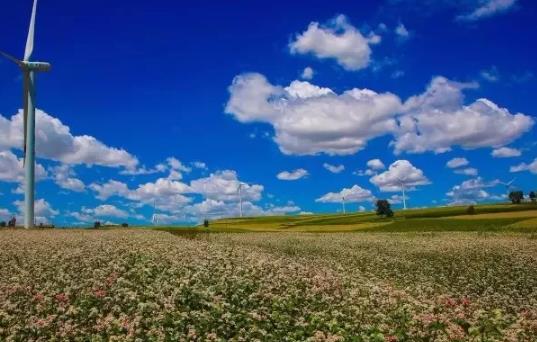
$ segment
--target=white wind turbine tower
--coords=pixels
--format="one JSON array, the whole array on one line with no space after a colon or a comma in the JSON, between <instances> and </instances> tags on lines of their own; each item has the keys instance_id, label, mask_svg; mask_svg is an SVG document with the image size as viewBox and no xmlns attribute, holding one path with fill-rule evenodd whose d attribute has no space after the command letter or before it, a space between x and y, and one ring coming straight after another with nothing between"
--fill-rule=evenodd
<instances>
[{"instance_id":1,"label":"white wind turbine tower","mask_svg":"<svg viewBox=\"0 0 537 342\"><path fill-rule=\"evenodd\" d=\"M35 23L37 4L37 0L34 0L24 56L22 61L4 52L0 51L0 55L17 64L21 70L23 75L24 89L23 95L24 127L24 142L25 194L24 219L24 224L25 228L30 228L34 226L35 177L35 110L36 106L35 99L36 95L35 90L35 74L38 72L48 72L52 66L48 63L30 61L34 48Z\"/></svg>"},{"instance_id":2,"label":"white wind turbine tower","mask_svg":"<svg viewBox=\"0 0 537 342\"><path fill-rule=\"evenodd\" d=\"M238 186L238 190L239 200L239 204L240 216L242 219L243 215L243 211L242 194L242 189L243 183L240 182Z\"/></svg>"},{"instance_id":3,"label":"white wind turbine tower","mask_svg":"<svg viewBox=\"0 0 537 342\"><path fill-rule=\"evenodd\" d=\"M404 179L402 179L398 177L397 179L399 180L402 192L403 208L403 210L406 210L407 208L406 203L406 199L405 188Z\"/></svg>"},{"instance_id":4,"label":"white wind turbine tower","mask_svg":"<svg viewBox=\"0 0 537 342\"><path fill-rule=\"evenodd\" d=\"M342 197L342 204L343 214L346 214L346 208L345 203L346 199L344 195Z\"/></svg>"},{"instance_id":5,"label":"white wind turbine tower","mask_svg":"<svg viewBox=\"0 0 537 342\"><path fill-rule=\"evenodd\" d=\"M156 212L156 200L154 200L154 207L152 219L152 223L154 226L158 225L159 221L159 217Z\"/></svg>"}]
</instances>

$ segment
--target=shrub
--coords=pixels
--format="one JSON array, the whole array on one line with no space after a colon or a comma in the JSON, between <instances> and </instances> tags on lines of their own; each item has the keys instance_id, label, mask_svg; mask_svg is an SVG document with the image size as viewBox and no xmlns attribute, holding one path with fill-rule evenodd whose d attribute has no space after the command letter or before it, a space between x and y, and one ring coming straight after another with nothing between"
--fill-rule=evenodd
<instances>
[{"instance_id":1,"label":"shrub","mask_svg":"<svg viewBox=\"0 0 537 342\"><path fill-rule=\"evenodd\" d=\"M94 228L97 229L101 227L101 223L100 221L96 221L94 224Z\"/></svg>"},{"instance_id":2,"label":"shrub","mask_svg":"<svg viewBox=\"0 0 537 342\"><path fill-rule=\"evenodd\" d=\"M377 215L387 217L393 217L393 211L391 210L391 206L388 200L377 200L376 205L377 209L376 210Z\"/></svg>"},{"instance_id":3,"label":"shrub","mask_svg":"<svg viewBox=\"0 0 537 342\"><path fill-rule=\"evenodd\" d=\"M535 192L533 191L532 190L529 194L529 197L532 203L535 203L537 198L537 196Z\"/></svg>"},{"instance_id":4,"label":"shrub","mask_svg":"<svg viewBox=\"0 0 537 342\"><path fill-rule=\"evenodd\" d=\"M471 206L468 206L466 210L466 214L471 215L475 215L476 211L474 205L469 205Z\"/></svg>"},{"instance_id":5,"label":"shrub","mask_svg":"<svg viewBox=\"0 0 537 342\"><path fill-rule=\"evenodd\" d=\"M1 221L0 223L0 227L5 228L7 225L5 221Z\"/></svg>"},{"instance_id":6,"label":"shrub","mask_svg":"<svg viewBox=\"0 0 537 342\"><path fill-rule=\"evenodd\" d=\"M524 195L522 191L511 191L509 194L509 198L512 202L514 204L520 204L524 198Z\"/></svg>"},{"instance_id":7,"label":"shrub","mask_svg":"<svg viewBox=\"0 0 537 342\"><path fill-rule=\"evenodd\" d=\"M128 223L123 223L120 225L124 228L127 228L129 226Z\"/></svg>"},{"instance_id":8,"label":"shrub","mask_svg":"<svg viewBox=\"0 0 537 342\"><path fill-rule=\"evenodd\" d=\"M209 226L209 220L205 219L204 222L204 227L208 228Z\"/></svg>"}]
</instances>

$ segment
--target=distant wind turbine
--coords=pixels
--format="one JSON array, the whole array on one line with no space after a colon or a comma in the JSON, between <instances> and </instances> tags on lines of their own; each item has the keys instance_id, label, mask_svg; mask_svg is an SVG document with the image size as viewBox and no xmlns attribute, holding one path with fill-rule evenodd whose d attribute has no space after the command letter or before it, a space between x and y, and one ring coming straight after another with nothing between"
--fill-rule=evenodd
<instances>
[{"instance_id":1,"label":"distant wind turbine","mask_svg":"<svg viewBox=\"0 0 537 342\"><path fill-rule=\"evenodd\" d=\"M346 199L345 196L342 196L342 204L343 214L346 214L346 210L345 203Z\"/></svg>"},{"instance_id":2,"label":"distant wind turbine","mask_svg":"<svg viewBox=\"0 0 537 342\"><path fill-rule=\"evenodd\" d=\"M156 200L154 200L153 204L153 210L152 223L154 226L158 225L159 221L159 217L156 212Z\"/></svg>"},{"instance_id":3,"label":"distant wind turbine","mask_svg":"<svg viewBox=\"0 0 537 342\"><path fill-rule=\"evenodd\" d=\"M407 208L406 204L406 200L405 187L404 180L400 178L397 179L399 180L402 192L403 208L403 210L406 210Z\"/></svg>"},{"instance_id":4,"label":"distant wind turbine","mask_svg":"<svg viewBox=\"0 0 537 342\"><path fill-rule=\"evenodd\" d=\"M30 61L34 48L35 24L37 4L37 0L34 0L28 34L25 50L24 57L22 61L4 52L0 51L0 55L17 64L21 70L23 75L24 89L23 95L24 127L24 144L23 148L24 152L25 184L24 228L30 228L34 226L35 179L35 113L36 105L35 101L36 97L35 86L35 73L40 72L48 72L52 66L48 63Z\"/></svg>"},{"instance_id":5,"label":"distant wind turbine","mask_svg":"<svg viewBox=\"0 0 537 342\"><path fill-rule=\"evenodd\" d=\"M514 182L515 182L517 178L516 177L511 180L512 181L506 182L501 182L499 183L503 185L507 188L506 189L508 193L512 188L512 184L514 184Z\"/></svg>"},{"instance_id":6,"label":"distant wind turbine","mask_svg":"<svg viewBox=\"0 0 537 342\"><path fill-rule=\"evenodd\" d=\"M239 183L238 188L239 202L240 217L242 218L243 216L243 211L242 194L242 189L243 183Z\"/></svg>"}]
</instances>

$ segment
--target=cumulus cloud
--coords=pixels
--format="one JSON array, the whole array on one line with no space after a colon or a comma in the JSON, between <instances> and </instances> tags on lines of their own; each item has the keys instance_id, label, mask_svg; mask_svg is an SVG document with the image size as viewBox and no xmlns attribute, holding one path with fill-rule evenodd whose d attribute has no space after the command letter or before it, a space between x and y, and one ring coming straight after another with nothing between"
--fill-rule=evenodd
<instances>
[{"instance_id":1,"label":"cumulus cloud","mask_svg":"<svg viewBox=\"0 0 537 342\"><path fill-rule=\"evenodd\" d=\"M6 209L0 208L0 221L5 221L3 222L10 220L13 215L10 211Z\"/></svg>"},{"instance_id":2,"label":"cumulus cloud","mask_svg":"<svg viewBox=\"0 0 537 342\"><path fill-rule=\"evenodd\" d=\"M232 170L225 170L216 172L207 177L194 180L190 183L191 192L203 195L206 199L212 199L218 201L228 202L232 201L236 202L239 201L239 184L242 184L241 191L242 199L245 201L255 202L260 200L264 189L263 185L252 184L248 184L239 180L236 172Z\"/></svg>"},{"instance_id":3,"label":"cumulus cloud","mask_svg":"<svg viewBox=\"0 0 537 342\"><path fill-rule=\"evenodd\" d=\"M62 123L59 119L55 118L41 110L36 110L36 155L39 157L59 161L66 164L76 164L97 165L111 167L123 167L129 169L133 169L137 166L138 162L137 158L126 151L122 149L107 146L92 136L85 135L75 136L70 132L70 128ZM0 116L0 149L22 149L23 145L23 115L21 110L10 119Z\"/></svg>"},{"instance_id":4,"label":"cumulus cloud","mask_svg":"<svg viewBox=\"0 0 537 342\"><path fill-rule=\"evenodd\" d=\"M423 153L429 151L440 153L446 152L457 146L467 149L487 147L499 148L517 139L533 127L535 119L522 113L514 114L486 99L481 99L465 106L463 90L477 87L477 83L464 83L454 82L442 77L435 77L423 94L411 97L402 105L398 96L390 93L378 93L368 89L351 89L338 94L328 88L320 87L304 81L294 81L287 87L276 86L269 83L263 75L254 73L237 76L230 87L230 97L226 107L226 112L242 123L261 122L271 124L275 132L274 140L283 153L293 155L314 155L322 153L333 155L350 155L364 149L370 139L391 134L395 137L391 144L396 152Z\"/></svg>"},{"instance_id":5,"label":"cumulus cloud","mask_svg":"<svg viewBox=\"0 0 537 342\"><path fill-rule=\"evenodd\" d=\"M497 67L493 66L491 69L487 70L482 70L480 74L483 79L489 82L495 82L499 81L500 77L499 71L498 71Z\"/></svg>"},{"instance_id":6,"label":"cumulus cloud","mask_svg":"<svg viewBox=\"0 0 537 342\"><path fill-rule=\"evenodd\" d=\"M238 217L240 213L238 202L231 202L212 199L205 199L204 201L185 207L182 213L176 214L184 220L198 221L202 218L211 219L217 219L225 217ZM243 215L248 216L267 216L280 215L299 212L301 209L292 203L284 206L268 205L265 209L249 201L244 201L242 207ZM166 217L165 215L164 220L179 222L176 217Z\"/></svg>"},{"instance_id":7,"label":"cumulus cloud","mask_svg":"<svg viewBox=\"0 0 537 342\"><path fill-rule=\"evenodd\" d=\"M324 95L335 94L331 89L317 86L305 81L300 81L294 80L289 86L284 89L289 96L296 99L304 99L320 97Z\"/></svg>"},{"instance_id":8,"label":"cumulus cloud","mask_svg":"<svg viewBox=\"0 0 537 342\"><path fill-rule=\"evenodd\" d=\"M344 197L346 203L355 203L369 201L373 201L373 195L371 191L363 188L355 184L352 188L344 188L338 192L332 192L328 193L317 199L316 198L316 202L327 203L341 203Z\"/></svg>"},{"instance_id":9,"label":"cumulus cloud","mask_svg":"<svg viewBox=\"0 0 537 342\"><path fill-rule=\"evenodd\" d=\"M517 1L518 0L485 0L480 2L480 6L475 9L469 13L464 14L457 17L458 20L465 21L476 21L506 12L514 7Z\"/></svg>"},{"instance_id":10,"label":"cumulus cloud","mask_svg":"<svg viewBox=\"0 0 537 342\"><path fill-rule=\"evenodd\" d=\"M48 221L59 214L59 211L54 209L50 204L50 203L43 199L37 199L34 203L34 215L39 219L46 221ZM24 201L15 201L14 204L19 210L20 214L24 212Z\"/></svg>"},{"instance_id":11,"label":"cumulus cloud","mask_svg":"<svg viewBox=\"0 0 537 342\"><path fill-rule=\"evenodd\" d=\"M345 166L343 165L333 165L328 163L324 163L323 166L326 169L330 172L336 174L340 173L345 170Z\"/></svg>"},{"instance_id":12,"label":"cumulus cloud","mask_svg":"<svg viewBox=\"0 0 537 342\"><path fill-rule=\"evenodd\" d=\"M451 200L450 204L452 205L473 204L478 202L495 198L484 189L492 187L497 186L498 182L496 181L490 182L486 182L480 177L462 182L460 185L456 185L448 192L446 194Z\"/></svg>"},{"instance_id":13,"label":"cumulus cloud","mask_svg":"<svg viewBox=\"0 0 537 342\"><path fill-rule=\"evenodd\" d=\"M513 148L505 147L500 147L502 148L494 149L491 153L491 155L496 158L505 158L518 157L522 155L521 151L517 149Z\"/></svg>"},{"instance_id":14,"label":"cumulus cloud","mask_svg":"<svg viewBox=\"0 0 537 342\"><path fill-rule=\"evenodd\" d=\"M522 163L515 166L512 166L509 171L514 173L517 172L528 171L534 174L537 174L537 157L534 161L529 164L525 163Z\"/></svg>"},{"instance_id":15,"label":"cumulus cloud","mask_svg":"<svg viewBox=\"0 0 537 342\"><path fill-rule=\"evenodd\" d=\"M390 165L387 171L374 176L369 181L381 189L382 192L393 192L400 191L403 184L406 190L414 190L417 186L430 184L430 182L421 170L412 165L408 160L398 160Z\"/></svg>"},{"instance_id":16,"label":"cumulus cloud","mask_svg":"<svg viewBox=\"0 0 537 342\"><path fill-rule=\"evenodd\" d=\"M287 88L271 85L263 75L255 73L236 76L230 88L230 98L226 107L226 113L231 114L240 122L264 122L272 125L276 134L274 139L283 153L297 155L315 155L321 153L332 155L346 155L353 154L364 148L369 140L397 130L397 124L394 116L401 108L401 103L398 97L390 93L380 94L368 89L351 89L339 95L328 89L315 86L307 82L293 83Z\"/></svg>"},{"instance_id":17,"label":"cumulus cloud","mask_svg":"<svg viewBox=\"0 0 537 342\"><path fill-rule=\"evenodd\" d=\"M340 66L349 71L355 71L366 68L370 62L371 50L370 45L379 43L381 39L378 35L372 34L366 37L357 29L348 22L347 18L343 15L339 15L324 25L322 25L317 22L311 22L305 32L297 34L295 38L289 45L290 50L292 54L311 54L320 59L335 59Z\"/></svg>"},{"instance_id":18,"label":"cumulus cloud","mask_svg":"<svg viewBox=\"0 0 537 342\"><path fill-rule=\"evenodd\" d=\"M313 78L314 74L314 70L310 67L306 67L303 71L301 77L302 79L307 80L311 80Z\"/></svg>"},{"instance_id":19,"label":"cumulus cloud","mask_svg":"<svg viewBox=\"0 0 537 342\"><path fill-rule=\"evenodd\" d=\"M460 168L462 169L457 169L453 172L456 174L464 175L469 176L477 176L478 174L478 170L475 168Z\"/></svg>"},{"instance_id":20,"label":"cumulus cloud","mask_svg":"<svg viewBox=\"0 0 537 342\"><path fill-rule=\"evenodd\" d=\"M372 170L374 170L376 171L385 169L385 166L383 162L379 159L372 159L367 162L367 167Z\"/></svg>"},{"instance_id":21,"label":"cumulus cloud","mask_svg":"<svg viewBox=\"0 0 537 342\"><path fill-rule=\"evenodd\" d=\"M196 162L192 162L191 164L194 168L203 170L207 170L208 168L207 164L204 162L198 161L194 161Z\"/></svg>"},{"instance_id":22,"label":"cumulus cloud","mask_svg":"<svg viewBox=\"0 0 537 342\"><path fill-rule=\"evenodd\" d=\"M276 177L280 180L289 181L293 181L301 179L307 177L310 173L306 170L301 168L293 171L283 171L279 173L278 173Z\"/></svg>"},{"instance_id":23,"label":"cumulus cloud","mask_svg":"<svg viewBox=\"0 0 537 342\"><path fill-rule=\"evenodd\" d=\"M24 179L24 173L23 162L22 158L18 158L15 154L10 151L0 151L0 181L9 182L22 183ZM47 177L47 173L45 169L41 164L37 163L36 165L35 172L36 179L37 181L45 179Z\"/></svg>"},{"instance_id":24,"label":"cumulus cloud","mask_svg":"<svg viewBox=\"0 0 537 342\"><path fill-rule=\"evenodd\" d=\"M410 33L407 29L403 23L399 23L395 30L396 35L398 36L400 40L406 40L410 37Z\"/></svg>"},{"instance_id":25,"label":"cumulus cloud","mask_svg":"<svg viewBox=\"0 0 537 342\"><path fill-rule=\"evenodd\" d=\"M71 165L64 164L50 168L50 172L55 182L60 188L70 190L76 192L81 192L85 191L85 185L80 179L76 178L76 174L73 169Z\"/></svg>"},{"instance_id":26,"label":"cumulus cloud","mask_svg":"<svg viewBox=\"0 0 537 342\"><path fill-rule=\"evenodd\" d=\"M118 181L114 180L110 180L105 183L100 184L98 183L93 183L89 185L89 188L97 193L96 197L101 200L106 200L109 198L114 196L125 197L130 193L129 187L125 183Z\"/></svg>"},{"instance_id":27,"label":"cumulus cloud","mask_svg":"<svg viewBox=\"0 0 537 342\"><path fill-rule=\"evenodd\" d=\"M160 178L156 180L157 181L140 184L135 189L131 189L124 183L119 181L113 180L101 184L97 183L90 184L89 188L97 193L96 197L101 200L106 200L112 197L118 197L127 199L131 201L137 202L143 205L152 205L159 209L169 211L178 210L187 204L192 200L184 195L193 191L188 185L181 182L166 178Z\"/></svg>"},{"instance_id":28,"label":"cumulus cloud","mask_svg":"<svg viewBox=\"0 0 537 342\"><path fill-rule=\"evenodd\" d=\"M535 121L529 116L520 113L512 115L506 108L501 108L489 100L482 98L467 106L463 105L464 98L462 90L475 87L475 84L452 82L443 77L435 77L424 93L410 98L405 102L405 114L400 119L400 127L393 143L396 153L404 152L419 153L430 151L442 153L450 150L452 146L457 145L468 150L483 147L500 147L510 143L531 129Z\"/></svg>"},{"instance_id":29,"label":"cumulus cloud","mask_svg":"<svg viewBox=\"0 0 537 342\"><path fill-rule=\"evenodd\" d=\"M469 165L469 161L466 158L462 157L458 157L450 160L446 163L446 165L448 168L452 168L452 169L461 167Z\"/></svg>"}]
</instances>

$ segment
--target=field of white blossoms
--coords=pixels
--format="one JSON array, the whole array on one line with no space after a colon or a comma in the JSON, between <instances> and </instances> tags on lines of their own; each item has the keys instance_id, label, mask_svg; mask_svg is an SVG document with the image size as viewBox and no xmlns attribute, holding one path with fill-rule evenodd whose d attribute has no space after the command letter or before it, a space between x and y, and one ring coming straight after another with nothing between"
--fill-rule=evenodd
<instances>
[{"instance_id":1,"label":"field of white blossoms","mask_svg":"<svg viewBox=\"0 0 537 342\"><path fill-rule=\"evenodd\" d=\"M92 231L38 231L0 230L0 341L7 341L256 341L537 341L537 239L532 235L480 234L476 233L332 234L268 233L173 235L166 232L126 230Z\"/></svg>"}]
</instances>

